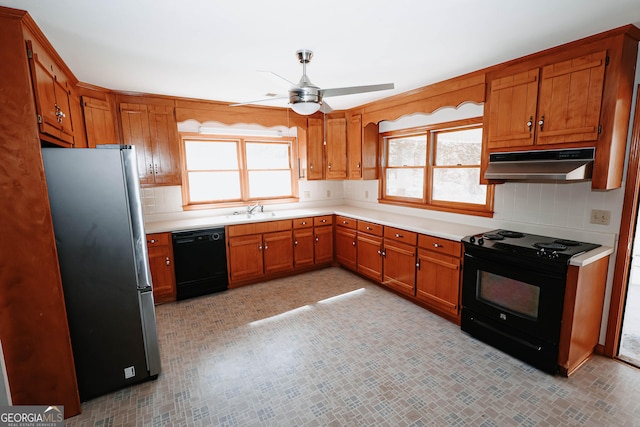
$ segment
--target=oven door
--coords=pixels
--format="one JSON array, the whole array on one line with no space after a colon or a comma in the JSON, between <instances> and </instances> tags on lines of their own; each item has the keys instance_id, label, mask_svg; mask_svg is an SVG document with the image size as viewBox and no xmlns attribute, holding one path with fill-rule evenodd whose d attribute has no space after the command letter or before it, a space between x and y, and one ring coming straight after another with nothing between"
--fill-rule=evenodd
<instances>
[{"instance_id":1,"label":"oven door","mask_svg":"<svg viewBox=\"0 0 640 427\"><path fill-rule=\"evenodd\" d=\"M518 256L505 256L488 254L484 251L477 253L465 252L462 292L462 308L479 316L493 327L556 344L559 342L566 278L566 266L553 265L543 262L519 262Z\"/></svg>"}]
</instances>

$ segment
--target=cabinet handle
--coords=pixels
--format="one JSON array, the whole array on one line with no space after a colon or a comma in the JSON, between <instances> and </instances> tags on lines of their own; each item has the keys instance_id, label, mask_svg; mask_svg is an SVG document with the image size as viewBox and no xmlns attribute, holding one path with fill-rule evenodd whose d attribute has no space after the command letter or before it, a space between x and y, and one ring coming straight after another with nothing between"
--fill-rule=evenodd
<instances>
[{"instance_id":1,"label":"cabinet handle","mask_svg":"<svg viewBox=\"0 0 640 427\"><path fill-rule=\"evenodd\" d=\"M148 241L149 243L154 244L156 243L156 240L154 239L152 239Z\"/></svg>"},{"instance_id":2,"label":"cabinet handle","mask_svg":"<svg viewBox=\"0 0 640 427\"><path fill-rule=\"evenodd\" d=\"M356 241L353 241L352 244L354 246L356 246Z\"/></svg>"},{"instance_id":3,"label":"cabinet handle","mask_svg":"<svg viewBox=\"0 0 640 427\"><path fill-rule=\"evenodd\" d=\"M298 241L296 241L298 240L294 241L294 246L297 246L298 245Z\"/></svg>"},{"instance_id":4,"label":"cabinet handle","mask_svg":"<svg viewBox=\"0 0 640 427\"><path fill-rule=\"evenodd\" d=\"M170 261L169 257L166 257L165 261L166 265L166 266L170 266Z\"/></svg>"},{"instance_id":5,"label":"cabinet handle","mask_svg":"<svg viewBox=\"0 0 640 427\"><path fill-rule=\"evenodd\" d=\"M533 118L531 115L530 118L528 122L526 124L530 133L532 130L533 122Z\"/></svg>"},{"instance_id":6,"label":"cabinet handle","mask_svg":"<svg viewBox=\"0 0 640 427\"><path fill-rule=\"evenodd\" d=\"M366 226L366 230L373 230L373 228L369 226Z\"/></svg>"},{"instance_id":7,"label":"cabinet handle","mask_svg":"<svg viewBox=\"0 0 640 427\"><path fill-rule=\"evenodd\" d=\"M376 252L380 255L382 255L382 251L380 250L379 250Z\"/></svg>"},{"instance_id":8,"label":"cabinet handle","mask_svg":"<svg viewBox=\"0 0 640 427\"><path fill-rule=\"evenodd\" d=\"M330 171L331 167L331 163L328 164L328 168Z\"/></svg>"},{"instance_id":9,"label":"cabinet handle","mask_svg":"<svg viewBox=\"0 0 640 427\"><path fill-rule=\"evenodd\" d=\"M443 245L436 243L431 244L436 248L440 248L444 246Z\"/></svg>"},{"instance_id":10,"label":"cabinet handle","mask_svg":"<svg viewBox=\"0 0 640 427\"><path fill-rule=\"evenodd\" d=\"M157 164L154 165L155 169L155 174L158 174L158 168Z\"/></svg>"},{"instance_id":11,"label":"cabinet handle","mask_svg":"<svg viewBox=\"0 0 640 427\"><path fill-rule=\"evenodd\" d=\"M311 170L313 170L313 164L310 163L309 168Z\"/></svg>"},{"instance_id":12,"label":"cabinet handle","mask_svg":"<svg viewBox=\"0 0 640 427\"><path fill-rule=\"evenodd\" d=\"M396 233L395 236L397 238L403 238L404 236L398 233Z\"/></svg>"},{"instance_id":13,"label":"cabinet handle","mask_svg":"<svg viewBox=\"0 0 640 427\"><path fill-rule=\"evenodd\" d=\"M357 164L357 169L360 169L361 168L361 164L359 161Z\"/></svg>"},{"instance_id":14,"label":"cabinet handle","mask_svg":"<svg viewBox=\"0 0 640 427\"><path fill-rule=\"evenodd\" d=\"M301 224L301 225L305 225L308 223L306 221L302 221Z\"/></svg>"},{"instance_id":15,"label":"cabinet handle","mask_svg":"<svg viewBox=\"0 0 640 427\"><path fill-rule=\"evenodd\" d=\"M545 116L543 114L541 118L538 122L539 127L540 131L543 131L544 121Z\"/></svg>"},{"instance_id":16,"label":"cabinet handle","mask_svg":"<svg viewBox=\"0 0 640 427\"><path fill-rule=\"evenodd\" d=\"M321 223L325 223L328 221L326 219L322 219L321 222Z\"/></svg>"},{"instance_id":17,"label":"cabinet handle","mask_svg":"<svg viewBox=\"0 0 640 427\"><path fill-rule=\"evenodd\" d=\"M420 264L419 260L416 264L416 267L419 271L420 269Z\"/></svg>"},{"instance_id":18,"label":"cabinet handle","mask_svg":"<svg viewBox=\"0 0 640 427\"><path fill-rule=\"evenodd\" d=\"M317 242L319 242L319 238L317 235L315 238L316 243Z\"/></svg>"},{"instance_id":19,"label":"cabinet handle","mask_svg":"<svg viewBox=\"0 0 640 427\"><path fill-rule=\"evenodd\" d=\"M266 243L264 246L264 250L267 250L268 249L268 245Z\"/></svg>"},{"instance_id":20,"label":"cabinet handle","mask_svg":"<svg viewBox=\"0 0 640 427\"><path fill-rule=\"evenodd\" d=\"M342 223L344 224L348 224L349 222L345 220L343 220Z\"/></svg>"},{"instance_id":21,"label":"cabinet handle","mask_svg":"<svg viewBox=\"0 0 640 427\"><path fill-rule=\"evenodd\" d=\"M261 245L259 245L258 248L260 251L263 250L263 246Z\"/></svg>"},{"instance_id":22,"label":"cabinet handle","mask_svg":"<svg viewBox=\"0 0 640 427\"><path fill-rule=\"evenodd\" d=\"M149 167L149 174L152 175L153 173L153 166L150 162Z\"/></svg>"}]
</instances>

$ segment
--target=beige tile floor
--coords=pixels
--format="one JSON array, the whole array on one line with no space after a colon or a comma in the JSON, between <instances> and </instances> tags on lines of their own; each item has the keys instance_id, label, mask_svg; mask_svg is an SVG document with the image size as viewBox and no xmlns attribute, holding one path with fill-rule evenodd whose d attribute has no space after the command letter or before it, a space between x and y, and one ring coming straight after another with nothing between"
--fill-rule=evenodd
<instances>
[{"instance_id":1,"label":"beige tile floor","mask_svg":"<svg viewBox=\"0 0 640 427\"><path fill-rule=\"evenodd\" d=\"M328 269L156 307L163 370L158 379L109 394L83 404L83 414L66 420L66 426L485 426L640 426L640 369L600 356L591 360L569 379L545 374L461 332L457 326L340 268Z\"/></svg>"}]
</instances>

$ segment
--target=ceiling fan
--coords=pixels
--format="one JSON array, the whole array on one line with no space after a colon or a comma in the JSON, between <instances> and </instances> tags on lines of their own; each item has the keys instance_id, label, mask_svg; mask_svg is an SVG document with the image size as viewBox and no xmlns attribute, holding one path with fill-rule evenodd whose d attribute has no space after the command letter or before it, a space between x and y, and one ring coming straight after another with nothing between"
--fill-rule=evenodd
<instances>
[{"instance_id":1,"label":"ceiling fan","mask_svg":"<svg viewBox=\"0 0 640 427\"><path fill-rule=\"evenodd\" d=\"M301 115L309 115L321 110L325 113L333 111L323 99L328 97L370 92L390 89L394 89L394 83L360 86L356 86L337 88L323 89L316 86L311 82L306 73L306 65L311 61L313 54L312 50L302 49L296 52L299 61L303 67L303 74L299 82L296 84L273 72L268 72L289 84L288 96L279 96L255 101L233 104L232 106L244 105L270 101L277 99L288 99L292 109L297 113Z\"/></svg>"}]
</instances>

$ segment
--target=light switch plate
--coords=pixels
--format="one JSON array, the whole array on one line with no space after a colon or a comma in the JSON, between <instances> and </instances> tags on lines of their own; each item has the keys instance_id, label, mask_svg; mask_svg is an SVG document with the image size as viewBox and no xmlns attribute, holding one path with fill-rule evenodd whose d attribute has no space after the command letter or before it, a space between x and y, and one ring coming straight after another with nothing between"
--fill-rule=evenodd
<instances>
[{"instance_id":1,"label":"light switch plate","mask_svg":"<svg viewBox=\"0 0 640 427\"><path fill-rule=\"evenodd\" d=\"M135 377L135 367L133 366L131 366L124 369L124 373L125 379L127 379Z\"/></svg>"}]
</instances>

